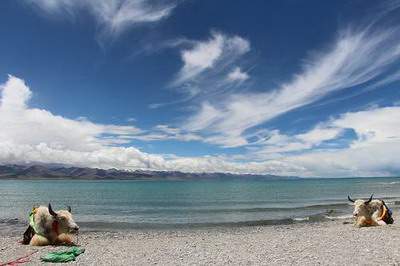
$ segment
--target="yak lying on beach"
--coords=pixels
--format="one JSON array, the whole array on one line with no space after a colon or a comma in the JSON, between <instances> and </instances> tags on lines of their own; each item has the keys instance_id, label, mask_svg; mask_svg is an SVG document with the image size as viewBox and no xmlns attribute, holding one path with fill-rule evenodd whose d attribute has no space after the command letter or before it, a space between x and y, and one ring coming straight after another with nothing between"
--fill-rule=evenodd
<instances>
[{"instance_id":1,"label":"yak lying on beach","mask_svg":"<svg viewBox=\"0 0 400 266\"><path fill-rule=\"evenodd\" d=\"M384 225L389 224L393 224L394 221L392 217L392 213L383 200L374 199L372 194L368 200L364 200L360 199L356 200L351 199L348 195L348 200L354 204L354 208L353 215L355 219L355 226L359 227L372 226Z\"/></svg>"},{"instance_id":2,"label":"yak lying on beach","mask_svg":"<svg viewBox=\"0 0 400 266\"><path fill-rule=\"evenodd\" d=\"M34 246L55 245L64 244L73 245L72 234L78 233L79 227L74 221L72 216L70 207L66 210L54 211L49 203L48 207L42 206L33 209L29 217L29 226L24 235L23 244L29 244Z\"/></svg>"}]
</instances>

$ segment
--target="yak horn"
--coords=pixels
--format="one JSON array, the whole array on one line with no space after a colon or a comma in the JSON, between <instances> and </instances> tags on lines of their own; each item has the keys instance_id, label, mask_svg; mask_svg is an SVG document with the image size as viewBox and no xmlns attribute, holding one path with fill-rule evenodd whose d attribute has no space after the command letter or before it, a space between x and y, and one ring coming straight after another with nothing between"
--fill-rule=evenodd
<instances>
[{"instance_id":1,"label":"yak horn","mask_svg":"<svg viewBox=\"0 0 400 266\"><path fill-rule=\"evenodd\" d=\"M67 209L69 213L73 213L72 212L71 206L67 206Z\"/></svg>"},{"instance_id":2,"label":"yak horn","mask_svg":"<svg viewBox=\"0 0 400 266\"><path fill-rule=\"evenodd\" d=\"M57 215L57 213L53 211L51 204L49 202L48 209L50 214L54 217L58 216Z\"/></svg>"},{"instance_id":3,"label":"yak horn","mask_svg":"<svg viewBox=\"0 0 400 266\"><path fill-rule=\"evenodd\" d=\"M348 194L348 199L349 201L354 203L355 201L353 199L352 200Z\"/></svg>"},{"instance_id":4,"label":"yak horn","mask_svg":"<svg viewBox=\"0 0 400 266\"><path fill-rule=\"evenodd\" d=\"M372 200L374 194L372 194L369 199L365 202L365 204L369 204Z\"/></svg>"}]
</instances>

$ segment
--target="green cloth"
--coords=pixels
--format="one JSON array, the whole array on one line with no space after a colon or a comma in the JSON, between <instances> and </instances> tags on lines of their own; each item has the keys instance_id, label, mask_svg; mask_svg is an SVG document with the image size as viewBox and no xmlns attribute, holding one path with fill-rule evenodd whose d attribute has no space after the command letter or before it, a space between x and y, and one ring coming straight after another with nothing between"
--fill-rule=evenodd
<instances>
[{"instance_id":1,"label":"green cloth","mask_svg":"<svg viewBox=\"0 0 400 266\"><path fill-rule=\"evenodd\" d=\"M66 262L75 261L76 257L85 252L85 249L76 247L73 247L69 250L65 251L51 252L46 255L41 257L42 262L52 262L54 263L59 262L63 263Z\"/></svg>"},{"instance_id":2,"label":"green cloth","mask_svg":"<svg viewBox=\"0 0 400 266\"><path fill-rule=\"evenodd\" d=\"M34 219L34 216L36 212L36 208L33 208L29 215L29 224L33 229L36 235L37 233L38 235L38 231L37 231Z\"/></svg>"}]
</instances>

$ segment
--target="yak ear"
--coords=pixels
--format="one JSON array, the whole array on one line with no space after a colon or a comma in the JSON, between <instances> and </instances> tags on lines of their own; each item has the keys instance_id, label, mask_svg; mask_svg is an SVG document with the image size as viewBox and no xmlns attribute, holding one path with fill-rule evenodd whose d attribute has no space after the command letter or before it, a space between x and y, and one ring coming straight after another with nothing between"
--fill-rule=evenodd
<instances>
[{"instance_id":1,"label":"yak ear","mask_svg":"<svg viewBox=\"0 0 400 266\"><path fill-rule=\"evenodd\" d=\"M49 202L48 209L50 214L54 217L58 216L57 215L57 213L53 211L51 204Z\"/></svg>"},{"instance_id":2,"label":"yak ear","mask_svg":"<svg viewBox=\"0 0 400 266\"><path fill-rule=\"evenodd\" d=\"M72 212L71 206L67 206L67 209L69 213L73 213Z\"/></svg>"}]
</instances>

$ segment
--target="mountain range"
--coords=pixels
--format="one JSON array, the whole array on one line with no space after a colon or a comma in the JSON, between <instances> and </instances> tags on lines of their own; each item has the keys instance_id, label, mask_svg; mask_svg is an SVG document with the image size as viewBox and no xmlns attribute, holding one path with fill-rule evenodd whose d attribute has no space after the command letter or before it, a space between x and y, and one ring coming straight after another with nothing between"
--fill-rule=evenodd
<instances>
[{"instance_id":1,"label":"mountain range","mask_svg":"<svg viewBox=\"0 0 400 266\"><path fill-rule=\"evenodd\" d=\"M101 180L113 179L132 180L217 180L243 179L256 180L296 179L299 177L270 175L268 174L263 175L245 174L221 173L193 173L174 171L162 171L140 170L135 170L131 171L114 169L106 169L53 165L22 165L9 164L5 165L0 165L0 179L78 179Z\"/></svg>"}]
</instances>

